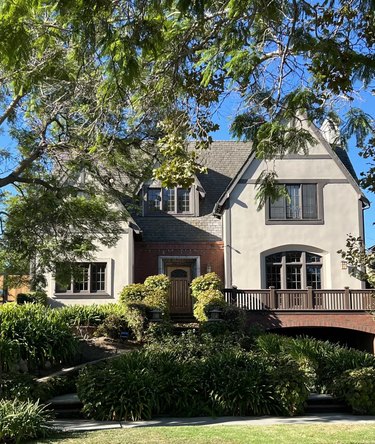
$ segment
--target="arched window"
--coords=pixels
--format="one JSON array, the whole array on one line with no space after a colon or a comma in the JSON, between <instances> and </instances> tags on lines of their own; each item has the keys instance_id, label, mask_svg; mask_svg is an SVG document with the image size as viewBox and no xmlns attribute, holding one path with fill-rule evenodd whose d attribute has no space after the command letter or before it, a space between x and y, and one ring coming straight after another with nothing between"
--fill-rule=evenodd
<instances>
[{"instance_id":1,"label":"arched window","mask_svg":"<svg viewBox=\"0 0 375 444\"><path fill-rule=\"evenodd\" d=\"M274 286L277 289L301 289L309 286L315 289L321 289L322 279L322 257L316 254L303 251L288 251L276 253L266 256L265 260L266 270L266 287Z\"/></svg>"},{"instance_id":2,"label":"arched window","mask_svg":"<svg viewBox=\"0 0 375 444\"><path fill-rule=\"evenodd\" d=\"M186 278L188 275L187 271L182 269L176 269L172 271L170 275L171 278Z\"/></svg>"}]
</instances>

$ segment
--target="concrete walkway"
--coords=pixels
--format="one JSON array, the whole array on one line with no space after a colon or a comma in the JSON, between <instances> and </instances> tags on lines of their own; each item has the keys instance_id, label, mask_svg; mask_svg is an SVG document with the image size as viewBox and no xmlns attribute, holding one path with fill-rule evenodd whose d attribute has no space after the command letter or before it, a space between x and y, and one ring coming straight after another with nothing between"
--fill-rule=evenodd
<instances>
[{"instance_id":1,"label":"concrete walkway","mask_svg":"<svg viewBox=\"0 0 375 444\"><path fill-rule=\"evenodd\" d=\"M342 423L369 424L375 425L375 416L359 416L348 414L340 414L330 413L291 417L273 417L269 416L257 417L226 417L212 418L208 417L188 418L161 418L149 421L121 422L81 420L57 420L53 421L54 426L64 431L76 432L81 431L88 431L112 429L142 427L205 426L233 425L252 426L307 424L338 424Z\"/></svg>"}]
</instances>

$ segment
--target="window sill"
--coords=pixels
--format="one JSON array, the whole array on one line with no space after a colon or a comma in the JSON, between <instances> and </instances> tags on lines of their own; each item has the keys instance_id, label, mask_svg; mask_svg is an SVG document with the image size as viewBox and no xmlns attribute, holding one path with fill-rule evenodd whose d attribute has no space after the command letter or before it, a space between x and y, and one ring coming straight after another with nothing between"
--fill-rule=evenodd
<instances>
[{"instance_id":1,"label":"window sill","mask_svg":"<svg viewBox=\"0 0 375 444\"><path fill-rule=\"evenodd\" d=\"M58 299L114 299L114 297L107 293L54 293L53 298Z\"/></svg>"},{"instance_id":2,"label":"window sill","mask_svg":"<svg viewBox=\"0 0 375 444\"><path fill-rule=\"evenodd\" d=\"M278 219L280 220L272 219L267 219L265 222L266 225L323 225L325 220L321 219L313 219L315 220L309 219Z\"/></svg>"}]
</instances>

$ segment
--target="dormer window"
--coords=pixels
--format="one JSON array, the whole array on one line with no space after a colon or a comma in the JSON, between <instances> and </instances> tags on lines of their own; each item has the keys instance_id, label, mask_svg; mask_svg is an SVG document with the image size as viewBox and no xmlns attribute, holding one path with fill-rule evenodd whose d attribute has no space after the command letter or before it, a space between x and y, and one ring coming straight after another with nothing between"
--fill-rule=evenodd
<instances>
[{"instance_id":1,"label":"dormer window","mask_svg":"<svg viewBox=\"0 0 375 444\"><path fill-rule=\"evenodd\" d=\"M193 214L193 195L192 188L187 189L179 187L171 188L149 187L145 195L145 213L149 215L154 215L163 213L174 214Z\"/></svg>"}]
</instances>

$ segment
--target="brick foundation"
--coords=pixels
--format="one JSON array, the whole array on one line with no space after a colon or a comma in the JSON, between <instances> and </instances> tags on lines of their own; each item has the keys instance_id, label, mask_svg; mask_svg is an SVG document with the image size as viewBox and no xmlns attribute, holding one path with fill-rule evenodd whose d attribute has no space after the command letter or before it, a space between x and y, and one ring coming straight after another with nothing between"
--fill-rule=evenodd
<instances>
[{"instance_id":1,"label":"brick foundation","mask_svg":"<svg viewBox=\"0 0 375 444\"><path fill-rule=\"evenodd\" d=\"M201 274L205 274L209 265L212 271L217 273L222 280L224 280L224 257L223 242L219 241L213 242L199 242L193 243L189 242L169 243L143 242L135 242L134 282L143 282L147 276L158 274L158 260L159 256L200 256L200 262Z\"/></svg>"},{"instance_id":2,"label":"brick foundation","mask_svg":"<svg viewBox=\"0 0 375 444\"><path fill-rule=\"evenodd\" d=\"M375 322L374 317L371 313L365 312L342 311L332 312L308 311L304 312L286 311L247 311L247 319L249 323L257 323L269 329L292 327L329 327L342 328L365 332L375 334Z\"/></svg>"}]
</instances>

